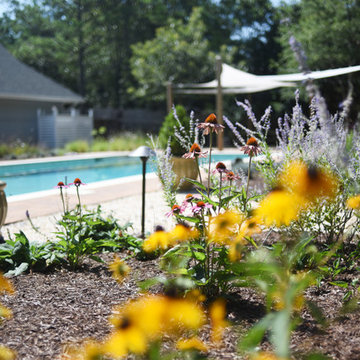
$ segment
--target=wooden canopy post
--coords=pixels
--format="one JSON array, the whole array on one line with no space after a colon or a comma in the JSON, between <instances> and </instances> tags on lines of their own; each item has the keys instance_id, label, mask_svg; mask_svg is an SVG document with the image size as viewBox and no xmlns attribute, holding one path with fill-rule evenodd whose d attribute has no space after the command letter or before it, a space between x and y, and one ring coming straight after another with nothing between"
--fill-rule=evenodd
<instances>
[{"instance_id":1,"label":"wooden canopy post","mask_svg":"<svg viewBox=\"0 0 360 360\"><path fill-rule=\"evenodd\" d=\"M173 104L173 93L172 82L170 81L168 81L167 84L166 99L167 97L167 111L168 115L172 110Z\"/></svg>"},{"instance_id":2,"label":"wooden canopy post","mask_svg":"<svg viewBox=\"0 0 360 360\"><path fill-rule=\"evenodd\" d=\"M222 61L220 56L216 56L216 75L217 83L216 104L216 114L218 123L222 125L223 123L223 101L222 88L221 81L222 65ZM217 136L217 146L219 150L222 150L224 145L224 136L223 132L219 132Z\"/></svg>"}]
</instances>

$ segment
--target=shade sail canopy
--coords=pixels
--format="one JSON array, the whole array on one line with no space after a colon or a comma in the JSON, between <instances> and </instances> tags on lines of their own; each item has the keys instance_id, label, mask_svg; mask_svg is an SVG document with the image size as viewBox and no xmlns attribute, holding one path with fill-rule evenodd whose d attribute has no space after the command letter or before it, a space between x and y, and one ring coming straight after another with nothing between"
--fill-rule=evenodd
<instances>
[{"instance_id":1,"label":"shade sail canopy","mask_svg":"<svg viewBox=\"0 0 360 360\"><path fill-rule=\"evenodd\" d=\"M292 87L297 86L296 82L312 79L318 79L336 76L350 73L360 71L360 65L348 67L305 73L299 73L279 75L256 75L242 71L226 64L222 64L222 70L220 80L221 87L224 94L252 93L264 91L282 87ZM216 94L218 86L218 80L214 80L206 83L196 84L173 84L174 92L186 94Z\"/></svg>"}]
</instances>

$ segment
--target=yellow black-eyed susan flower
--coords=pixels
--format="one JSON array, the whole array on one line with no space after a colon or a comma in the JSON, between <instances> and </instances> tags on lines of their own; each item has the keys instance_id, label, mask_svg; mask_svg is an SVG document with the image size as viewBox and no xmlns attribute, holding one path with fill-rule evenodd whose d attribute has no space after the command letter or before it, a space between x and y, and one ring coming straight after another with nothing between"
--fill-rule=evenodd
<instances>
[{"instance_id":1,"label":"yellow black-eyed susan flower","mask_svg":"<svg viewBox=\"0 0 360 360\"><path fill-rule=\"evenodd\" d=\"M176 344L176 346L179 350L184 351L192 350L196 350L200 352L208 352L208 349L204 342L202 341L197 337L192 337L188 339L179 339Z\"/></svg>"},{"instance_id":2,"label":"yellow black-eyed susan flower","mask_svg":"<svg viewBox=\"0 0 360 360\"><path fill-rule=\"evenodd\" d=\"M313 201L318 198L323 197L331 199L335 197L338 187L338 182L335 176L326 169L313 165L308 166L306 163L300 160L296 160L288 164L280 176L279 181L281 186L310 200Z\"/></svg>"},{"instance_id":3,"label":"yellow black-eyed susan flower","mask_svg":"<svg viewBox=\"0 0 360 360\"><path fill-rule=\"evenodd\" d=\"M3 360L15 360L16 358L16 353L10 349L2 345L0 345L0 359Z\"/></svg>"},{"instance_id":4,"label":"yellow black-eyed susan flower","mask_svg":"<svg viewBox=\"0 0 360 360\"><path fill-rule=\"evenodd\" d=\"M210 319L212 328L211 331L211 339L213 343L218 344L222 342L224 330L228 326L228 322L225 320L226 316L226 305L224 299L216 299L211 305L209 311Z\"/></svg>"},{"instance_id":5,"label":"yellow black-eyed susan flower","mask_svg":"<svg viewBox=\"0 0 360 360\"><path fill-rule=\"evenodd\" d=\"M358 210L360 209L360 194L349 198L346 203L347 207L351 209Z\"/></svg>"},{"instance_id":6,"label":"yellow black-eyed susan flower","mask_svg":"<svg viewBox=\"0 0 360 360\"><path fill-rule=\"evenodd\" d=\"M125 356L130 353L137 354L142 354L146 352L147 346L147 340L145 335L131 320L127 320L123 322L122 326L112 333L105 341L103 349L108 354L113 357L117 358Z\"/></svg>"},{"instance_id":7,"label":"yellow black-eyed susan flower","mask_svg":"<svg viewBox=\"0 0 360 360\"><path fill-rule=\"evenodd\" d=\"M171 237L168 232L164 231L164 229L160 227L158 229L145 240L143 244L143 248L145 252L152 252L158 249L166 250L170 245Z\"/></svg>"},{"instance_id":8,"label":"yellow black-eyed susan flower","mask_svg":"<svg viewBox=\"0 0 360 360\"><path fill-rule=\"evenodd\" d=\"M284 225L288 226L291 222L297 219L301 211L306 207L307 203L306 199L302 196L285 190L279 189L275 189L268 194L260 203L257 209L255 209L255 216L260 221L267 226L275 225L278 226Z\"/></svg>"},{"instance_id":9,"label":"yellow black-eyed susan flower","mask_svg":"<svg viewBox=\"0 0 360 360\"><path fill-rule=\"evenodd\" d=\"M210 241L215 242L221 244L229 244L233 238L239 230L239 225L244 219L243 215L235 211L227 211L216 216L211 217L210 220L209 233L209 237Z\"/></svg>"},{"instance_id":10,"label":"yellow black-eyed susan flower","mask_svg":"<svg viewBox=\"0 0 360 360\"><path fill-rule=\"evenodd\" d=\"M14 289L11 282L0 273L0 293L5 292L9 292L7 293L13 294L14 293Z\"/></svg>"},{"instance_id":11,"label":"yellow black-eyed susan flower","mask_svg":"<svg viewBox=\"0 0 360 360\"><path fill-rule=\"evenodd\" d=\"M112 275L120 284L128 274L130 271L130 267L126 264L127 263L118 257L116 255L113 262L109 264L109 269L112 273Z\"/></svg>"}]
</instances>

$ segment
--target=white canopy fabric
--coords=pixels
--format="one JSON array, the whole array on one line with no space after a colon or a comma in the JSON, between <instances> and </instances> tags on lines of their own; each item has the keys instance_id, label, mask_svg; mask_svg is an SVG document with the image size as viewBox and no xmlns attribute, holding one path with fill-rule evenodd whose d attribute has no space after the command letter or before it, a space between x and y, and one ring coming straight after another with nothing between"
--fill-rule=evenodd
<instances>
[{"instance_id":1,"label":"white canopy fabric","mask_svg":"<svg viewBox=\"0 0 360 360\"><path fill-rule=\"evenodd\" d=\"M226 94L251 93L259 92L273 89L281 87L293 87L297 85L296 82L312 79L318 79L336 76L354 72L360 71L360 65L348 67L305 73L300 73L277 75L256 75L242 71L226 64L222 64L222 70L220 80L222 92ZM191 94L217 94L218 83L217 79L206 83L196 84L174 84L173 86L176 93Z\"/></svg>"}]
</instances>

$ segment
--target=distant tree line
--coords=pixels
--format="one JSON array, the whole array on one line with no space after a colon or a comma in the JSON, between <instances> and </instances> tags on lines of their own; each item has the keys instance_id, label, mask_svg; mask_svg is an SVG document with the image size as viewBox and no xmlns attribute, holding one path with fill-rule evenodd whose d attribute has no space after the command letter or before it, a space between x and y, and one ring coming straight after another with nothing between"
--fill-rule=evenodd
<instances>
[{"instance_id":1,"label":"distant tree line","mask_svg":"<svg viewBox=\"0 0 360 360\"><path fill-rule=\"evenodd\" d=\"M220 54L225 62L255 74L273 74L299 71L299 65L289 45L289 40L292 35L302 44L309 69L318 70L360 64L360 0L329 0L315 1L309 0L287 1L276 7L268 0L33 0L29 2L10 0L10 10L0 18L0 36L2 44L19 59L84 96L89 106L109 106L118 108L135 106L152 107L165 107L165 81L182 82L199 82L212 80L214 76L214 61L216 54ZM346 97L350 78L356 90L360 86L360 75L354 74L320 82L322 93L326 96L332 111L337 109L341 100ZM293 90L284 89L273 95L260 94L256 99L260 104L271 99L281 111L288 98L293 98ZM355 91L355 103L360 103L359 92Z\"/></svg>"}]
</instances>

